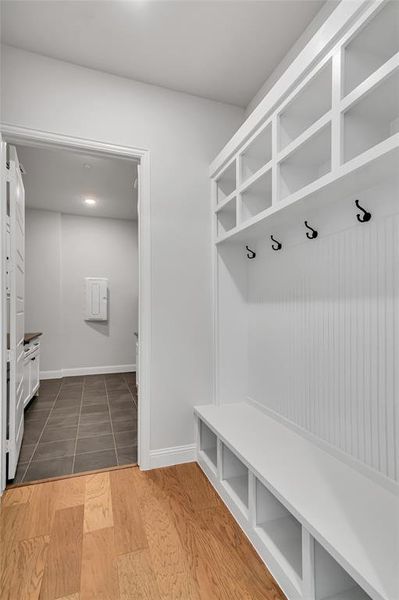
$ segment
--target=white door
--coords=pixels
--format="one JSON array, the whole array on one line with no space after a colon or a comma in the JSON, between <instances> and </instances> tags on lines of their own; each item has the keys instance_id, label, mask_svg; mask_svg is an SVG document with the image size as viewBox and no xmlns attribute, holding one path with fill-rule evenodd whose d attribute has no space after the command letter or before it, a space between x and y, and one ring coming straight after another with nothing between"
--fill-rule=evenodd
<instances>
[{"instance_id":1,"label":"white door","mask_svg":"<svg viewBox=\"0 0 399 600\"><path fill-rule=\"evenodd\" d=\"M25 228L25 194L16 150L14 146L9 146L8 167L10 232L10 255L8 263L10 287L9 358L8 416L8 478L14 478L21 446L24 428L24 341L24 276Z\"/></svg>"}]
</instances>

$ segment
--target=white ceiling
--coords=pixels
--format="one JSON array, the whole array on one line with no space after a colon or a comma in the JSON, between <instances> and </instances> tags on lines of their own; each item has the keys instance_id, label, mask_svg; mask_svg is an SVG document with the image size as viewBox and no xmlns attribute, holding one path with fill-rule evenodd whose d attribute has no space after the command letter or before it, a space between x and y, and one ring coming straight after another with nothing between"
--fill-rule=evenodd
<instances>
[{"instance_id":1,"label":"white ceiling","mask_svg":"<svg viewBox=\"0 0 399 600\"><path fill-rule=\"evenodd\" d=\"M77 152L34 147L17 146L18 157L26 172L23 177L27 207L31 208L51 210L69 214L125 219L137 219L137 191L134 187L134 182L137 176L137 164L132 160L119 159L83 154ZM95 206L88 206L82 202L85 197L95 198L97 202Z\"/></svg>"},{"instance_id":2,"label":"white ceiling","mask_svg":"<svg viewBox=\"0 0 399 600\"><path fill-rule=\"evenodd\" d=\"M95 69L184 92L245 107L302 33L324 3L324 0L93 0L80 1L60 0L2 0L1 4L2 14L1 41L27 50Z\"/></svg>"}]
</instances>

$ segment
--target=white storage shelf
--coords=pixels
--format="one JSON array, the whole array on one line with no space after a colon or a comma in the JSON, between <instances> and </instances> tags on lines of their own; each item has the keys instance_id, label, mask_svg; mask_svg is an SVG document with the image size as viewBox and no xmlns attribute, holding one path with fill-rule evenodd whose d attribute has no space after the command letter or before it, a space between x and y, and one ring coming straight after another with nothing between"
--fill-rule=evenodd
<instances>
[{"instance_id":1,"label":"white storage shelf","mask_svg":"<svg viewBox=\"0 0 399 600\"><path fill-rule=\"evenodd\" d=\"M200 424L200 451L205 458L208 462L211 468L216 472L217 466L217 438L215 434L202 422Z\"/></svg>"},{"instance_id":2,"label":"white storage shelf","mask_svg":"<svg viewBox=\"0 0 399 600\"><path fill-rule=\"evenodd\" d=\"M264 173L253 182L241 191L241 220L244 222L252 217L257 215L267 209L272 205L272 176L270 168L268 171Z\"/></svg>"},{"instance_id":3,"label":"white storage shelf","mask_svg":"<svg viewBox=\"0 0 399 600\"><path fill-rule=\"evenodd\" d=\"M332 99L332 65L330 59L303 88L283 110L279 116L279 150L284 149L288 144L292 142L331 109Z\"/></svg>"},{"instance_id":4,"label":"white storage shelf","mask_svg":"<svg viewBox=\"0 0 399 600\"><path fill-rule=\"evenodd\" d=\"M199 447L198 461L213 484L231 510L288 597L309 600L306 589L315 588L314 600L396 600L399 596L399 580L397 572L398 550L398 531L393 524L398 522L398 503L395 495L293 431L245 402L195 407L195 413L200 423L212 431L222 448L222 470L211 470L201 459L202 452ZM303 541L304 531L314 542L314 559L303 555ZM240 507L240 519L234 507ZM255 486L251 487L251 478L255 479ZM334 553L334 559L325 549ZM251 502L251 488L254 495Z\"/></svg>"},{"instance_id":5,"label":"white storage shelf","mask_svg":"<svg viewBox=\"0 0 399 600\"><path fill-rule=\"evenodd\" d=\"M231 452L227 446L223 445L222 448L222 480L225 487L229 490L237 504L245 513L248 509L248 468Z\"/></svg>"},{"instance_id":6,"label":"white storage shelf","mask_svg":"<svg viewBox=\"0 0 399 600\"><path fill-rule=\"evenodd\" d=\"M246 181L264 166L272 160L272 126L270 122L255 137L245 148L240 155L241 170L240 175L240 183L244 183Z\"/></svg>"},{"instance_id":7,"label":"white storage shelf","mask_svg":"<svg viewBox=\"0 0 399 600\"><path fill-rule=\"evenodd\" d=\"M368 21L344 48L344 82L343 89L345 95L353 90L399 51L399 3L395 1L389 1Z\"/></svg>"},{"instance_id":8,"label":"white storage shelf","mask_svg":"<svg viewBox=\"0 0 399 600\"><path fill-rule=\"evenodd\" d=\"M256 479L256 508L255 529L277 559L284 567L288 572L292 571L294 579L302 580L302 527L300 523L266 487Z\"/></svg>"},{"instance_id":9,"label":"white storage shelf","mask_svg":"<svg viewBox=\"0 0 399 600\"><path fill-rule=\"evenodd\" d=\"M358 189L371 184L381 175L382 163L387 163L383 176L388 177L397 171L397 151L399 147L399 2L377 3L350 36L341 40L303 80L291 94L280 103L242 147L238 147L227 166L217 177L215 208L230 195L238 191L236 221L233 227L217 227L215 244L254 238L254 227L259 236L267 235L270 225L267 220L299 201L304 211L317 193L321 199L350 193L355 183ZM265 171L269 171L270 181L265 181ZM259 194L262 184L267 191ZM261 221L265 227L257 227Z\"/></svg>"},{"instance_id":10,"label":"white storage shelf","mask_svg":"<svg viewBox=\"0 0 399 600\"><path fill-rule=\"evenodd\" d=\"M392 74L347 110L344 114L344 160L347 161L384 141L399 131L399 67Z\"/></svg>"},{"instance_id":11,"label":"white storage shelf","mask_svg":"<svg viewBox=\"0 0 399 600\"><path fill-rule=\"evenodd\" d=\"M283 199L289 196L325 175L331 170L331 125L329 124L319 131L280 162L280 191L279 198Z\"/></svg>"},{"instance_id":12,"label":"white storage shelf","mask_svg":"<svg viewBox=\"0 0 399 600\"><path fill-rule=\"evenodd\" d=\"M315 586L315 600L371 600L370 596L356 583L353 579L333 558L316 540L314 543L314 564Z\"/></svg>"},{"instance_id":13,"label":"white storage shelf","mask_svg":"<svg viewBox=\"0 0 399 600\"><path fill-rule=\"evenodd\" d=\"M220 176L216 181L216 185L217 203L219 204L223 202L229 196L235 191L236 187L236 164L234 160L223 172Z\"/></svg>"},{"instance_id":14,"label":"white storage shelf","mask_svg":"<svg viewBox=\"0 0 399 600\"><path fill-rule=\"evenodd\" d=\"M237 223L236 208L236 197L234 194L232 197L228 197L222 205L218 208L216 217L217 219L217 227L218 235L222 235L230 231L235 228Z\"/></svg>"}]
</instances>

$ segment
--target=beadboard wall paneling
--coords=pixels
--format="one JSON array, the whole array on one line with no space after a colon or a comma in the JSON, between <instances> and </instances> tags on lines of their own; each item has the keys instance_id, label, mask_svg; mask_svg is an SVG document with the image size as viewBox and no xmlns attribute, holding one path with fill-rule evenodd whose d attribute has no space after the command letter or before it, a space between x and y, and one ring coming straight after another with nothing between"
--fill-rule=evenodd
<instances>
[{"instance_id":1,"label":"beadboard wall paneling","mask_svg":"<svg viewBox=\"0 0 399 600\"><path fill-rule=\"evenodd\" d=\"M399 216L375 215L370 223L362 225L355 222L349 228L338 230L313 241L305 241L272 254L263 247L258 247L258 256L248 267L248 396L252 399L314 435L393 480L399 480L397 448L398 406L399 312L398 308L399 240Z\"/></svg>"}]
</instances>

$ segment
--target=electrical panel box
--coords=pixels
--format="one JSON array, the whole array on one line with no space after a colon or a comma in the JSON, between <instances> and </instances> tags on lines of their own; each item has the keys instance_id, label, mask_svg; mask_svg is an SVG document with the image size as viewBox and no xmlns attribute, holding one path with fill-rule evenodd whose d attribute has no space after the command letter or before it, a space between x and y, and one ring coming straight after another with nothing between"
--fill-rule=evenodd
<instances>
[{"instance_id":1,"label":"electrical panel box","mask_svg":"<svg viewBox=\"0 0 399 600\"><path fill-rule=\"evenodd\" d=\"M87 321L108 321L108 278L101 278L85 277L85 314L84 319Z\"/></svg>"}]
</instances>

